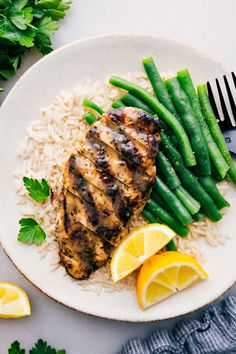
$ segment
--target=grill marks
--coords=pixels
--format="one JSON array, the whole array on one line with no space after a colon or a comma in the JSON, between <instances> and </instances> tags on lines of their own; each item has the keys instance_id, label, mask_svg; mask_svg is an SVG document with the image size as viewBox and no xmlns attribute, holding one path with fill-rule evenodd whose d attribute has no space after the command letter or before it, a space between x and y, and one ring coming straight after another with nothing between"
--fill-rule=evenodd
<instances>
[{"instance_id":1,"label":"grill marks","mask_svg":"<svg viewBox=\"0 0 236 354\"><path fill-rule=\"evenodd\" d=\"M155 176L155 155L158 145L153 139L159 139L159 126L153 118L141 110L133 108L123 108L104 115L101 119L93 124L68 159L64 170L62 190L58 204L58 232L57 237L60 248L60 258L68 273L73 277L79 279L87 279L91 273L102 266L110 256L113 249L119 240L120 234L132 217L140 212L148 199Z\"/></svg>"},{"instance_id":2,"label":"grill marks","mask_svg":"<svg viewBox=\"0 0 236 354\"><path fill-rule=\"evenodd\" d=\"M107 241L106 252L104 249L104 242L95 234L78 221L75 225L73 220L71 224L71 222L66 198L61 202L63 206L62 220L64 218L63 225L64 223L64 233L62 228L60 228L61 235L60 242L60 257L70 275L79 278L84 277L88 278L91 273L103 265L111 253L111 246Z\"/></svg>"},{"instance_id":3,"label":"grill marks","mask_svg":"<svg viewBox=\"0 0 236 354\"><path fill-rule=\"evenodd\" d=\"M154 168L153 164L153 160L148 155L148 150L141 144L136 140L127 134L124 130L120 129L117 125L110 121L107 114L104 114L102 118L94 123L90 130L91 134L98 139L104 142L119 153L128 163L128 164L132 163L134 166L134 168L140 168L144 170L148 174L152 176Z\"/></svg>"},{"instance_id":4,"label":"grill marks","mask_svg":"<svg viewBox=\"0 0 236 354\"><path fill-rule=\"evenodd\" d=\"M73 194L68 191L64 191L64 203L66 203L66 210L64 210L65 215L66 214L69 221L70 229L73 230L75 229L78 222L82 224L87 228L95 233L99 234L101 238L102 238L114 244L114 240L121 230L121 224L118 222L115 223L113 217L109 215L105 216L84 199L80 198Z\"/></svg>"},{"instance_id":5,"label":"grill marks","mask_svg":"<svg viewBox=\"0 0 236 354\"><path fill-rule=\"evenodd\" d=\"M152 182L152 178L148 175L142 170L137 168L133 162L129 160L125 160L118 152L97 138L89 131L86 135L81 144L78 148L83 154L94 162L98 169L100 169L104 171L128 186L138 193L141 192L142 196L143 195Z\"/></svg>"},{"instance_id":6,"label":"grill marks","mask_svg":"<svg viewBox=\"0 0 236 354\"><path fill-rule=\"evenodd\" d=\"M158 151L160 138L159 136L160 128L159 122L146 112L140 109L136 109L136 113L131 107L127 107L124 109L121 108L112 110L108 115L109 119L123 129L134 138L144 145L149 151L149 156L154 157L157 151Z\"/></svg>"},{"instance_id":7,"label":"grill marks","mask_svg":"<svg viewBox=\"0 0 236 354\"><path fill-rule=\"evenodd\" d=\"M65 188L76 195L80 195L94 206L104 215L112 215L117 217L122 224L126 224L132 214L132 208L137 204L137 200L127 187L106 173L98 170L93 162L87 159L84 155L79 153L71 155L68 162L69 166L66 168L64 176L64 182ZM83 178L83 186L80 190L77 183L77 177L79 174L79 179Z\"/></svg>"},{"instance_id":8,"label":"grill marks","mask_svg":"<svg viewBox=\"0 0 236 354\"><path fill-rule=\"evenodd\" d=\"M72 155L69 159L67 168L64 174L64 185L67 190L76 195L84 199L89 203L96 209L104 216L109 216L111 220L115 223L119 223L120 222L116 215L114 211L113 205L109 197L104 194L103 192L98 189L92 184L89 183L85 178L83 174L83 168L82 170L77 162L76 164L76 156Z\"/></svg>"}]
</instances>

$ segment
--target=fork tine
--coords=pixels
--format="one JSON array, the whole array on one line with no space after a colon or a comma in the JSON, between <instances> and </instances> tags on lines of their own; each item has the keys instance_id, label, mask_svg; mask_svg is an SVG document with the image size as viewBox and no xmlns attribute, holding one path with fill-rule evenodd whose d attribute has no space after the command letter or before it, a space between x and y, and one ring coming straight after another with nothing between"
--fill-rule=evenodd
<instances>
[{"instance_id":1,"label":"fork tine","mask_svg":"<svg viewBox=\"0 0 236 354\"><path fill-rule=\"evenodd\" d=\"M224 121L223 119L224 125L230 126L232 125L229 114L228 113L222 92L219 82L219 81L220 80L216 79L216 84L219 96L222 109L224 117Z\"/></svg>"},{"instance_id":2,"label":"fork tine","mask_svg":"<svg viewBox=\"0 0 236 354\"><path fill-rule=\"evenodd\" d=\"M235 125L236 113L236 106L234 100L233 95L230 88L226 75L223 76L225 85L229 100L229 102L232 112L232 114L234 118L234 123L231 119L232 124Z\"/></svg>"},{"instance_id":3,"label":"fork tine","mask_svg":"<svg viewBox=\"0 0 236 354\"><path fill-rule=\"evenodd\" d=\"M231 73L235 87L236 89L236 77L234 73L235 72L231 72Z\"/></svg>"},{"instance_id":4,"label":"fork tine","mask_svg":"<svg viewBox=\"0 0 236 354\"><path fill-rule=\"evenodd\" d=\"M207 82L208 95L210 100L213 111L216 117L218 122L220 122L221 121L219 112L218 111L217 107L213 93L210 83L211 82Z\"/></svg>"}]
</instances>

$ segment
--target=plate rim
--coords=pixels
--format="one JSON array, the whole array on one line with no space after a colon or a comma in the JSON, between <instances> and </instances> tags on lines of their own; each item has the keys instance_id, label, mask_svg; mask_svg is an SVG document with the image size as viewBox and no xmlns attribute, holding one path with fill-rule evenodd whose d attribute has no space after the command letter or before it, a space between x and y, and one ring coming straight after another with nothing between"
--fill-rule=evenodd
<instances>
[{"instance_id":1,"label":"plate rim","mask_svg":"<svg viewBox=\"0 0 236 354\"><path fill-rule=\"evenodd\" d=\"M43 62L47 60L52 56L56 55L61 51L63 51L70 47L72 47L77 44L102 38L111 37L132 37L143 38L145 37L168 42L179 45L186 49L190 50L219 66L225 73L229 73L231 71L220 62L217 61L209 55L198 49L180 41L177 41L171 38L167 37L148 34L136 33L128 32L120 33L112 32L110 33L104 33L79 39L66 44L65 45L54 50L48 54L42 57L30 66L21 76L16 82L11 89L7 95L2 103L0 108L0 112L5 105L12 93L17 87L21 82L23 80L29 75L32 70Z\"/></svg>"},{"instance_id":2,"label":"plate rim","mask_svg":"<svg viewBox=\"0 0 236 354\"><path fill-rule=\"evenodd\" d=\"M158 40L180 46L212 62L216 65L223 71L227 73L231 72L223 64L215 60L210 56L199 50L185 43L166 37L148 34L136 33L124 33L105 33L87 37L76 40L54 50L47 55L41 58L27 69L10 90L3 102L0 109L0 113L7 103L15 89L20 85L22 80L25 80L38 65L40 65L50 57L57 55L71 47L75 46L81 43L86 42L93 41L100 38L125 37L147 38L151 39ZM156 322L178 318L193 313L210 305L211 305L220 298L236 284L236 280L225 289L223 293L219 293L212 298L207 304L201 305L190 311L187 311L179 315L168 316L168 317L145 319L136 319L114 318L108 314L104 315L101 315L81 310L67 303L57 299L38 287L36 283L27 275L24 274L22 270L20 270L6 250L0 237L0 245L6 255L20 274L24 276L30 284L50 299L66 307L81 313L92 317L118 321L120 322L141 323Z\"/></svg>"}]
</instances>

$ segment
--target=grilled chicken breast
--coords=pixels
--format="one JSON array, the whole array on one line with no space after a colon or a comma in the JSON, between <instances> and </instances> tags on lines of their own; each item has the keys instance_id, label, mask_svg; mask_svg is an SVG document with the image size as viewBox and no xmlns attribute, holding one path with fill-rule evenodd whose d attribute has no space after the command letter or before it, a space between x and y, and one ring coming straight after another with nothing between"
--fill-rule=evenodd
<instances>
[{"instance_id":1,"label":"grilled chicken breast","mask_svg":"<svg viewBox=\"0 0 236 354\"><path fill-rule=\"evenodd\" d=\"M58 205L57 222L58 226L57 239L59 246L60 258L67 271L75 279L87 279L92 272L104 265L111 255L113 248L118 244L122 232L127 226L131 219L140 213L149 197L156 173L155 164L155 157L158 150L160 125L157 120L150 115L140 109L124 107L119 109L115 109L104 115L90 127L69 157L65 164L63 179Z\"/></svg>"}]
</instances>

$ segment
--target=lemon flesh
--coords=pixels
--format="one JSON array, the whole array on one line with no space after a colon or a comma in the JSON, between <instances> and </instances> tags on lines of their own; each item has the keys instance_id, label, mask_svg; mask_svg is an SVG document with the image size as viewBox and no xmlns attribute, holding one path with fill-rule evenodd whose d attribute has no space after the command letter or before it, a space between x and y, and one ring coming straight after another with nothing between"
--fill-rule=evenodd
<instances>
[{"instance_id":1,"label":"lemon flesh","mask_svg":"<svg viewBox=\"0 0 236 354\"><path fill-rule=\"evenodd\" d=\"M182 253L171 251L173 252L164 252L161 254L152 256L142 267L137 277L136 290L139 303L142 309L144 309L163 300L177 292L182 290L197 282L201 281L208 278L207 274L197 261L194 258Z\"/></svg>"},{"instance_id":2,"label":"lemon flesh","mask_svg":"<svg viewBox=\"0 0 236 354\"><path fill-rule=\"evenodd\" d=\"M150 224L135 228L123 239L119 245L114 251L111 262L111 269L112 279L114 283L124 278L131 273L136 269L142 265L146 260L159 251L175 236L175 232L165 225L159 224Z\"/></svg>"},{"instance_id":3,"label":"lemon flesh","mask_svg":"<svg viewBox=\"0 0 236 354\"><path fill-rule=\"evenodd\" d=\"M14 284L6 282L0 282L0 318L17 318L21 317L28 316L31 314L31 309L28 297L23 289Z\"/></svg>"}]
</instances>

